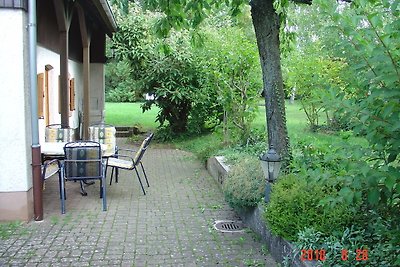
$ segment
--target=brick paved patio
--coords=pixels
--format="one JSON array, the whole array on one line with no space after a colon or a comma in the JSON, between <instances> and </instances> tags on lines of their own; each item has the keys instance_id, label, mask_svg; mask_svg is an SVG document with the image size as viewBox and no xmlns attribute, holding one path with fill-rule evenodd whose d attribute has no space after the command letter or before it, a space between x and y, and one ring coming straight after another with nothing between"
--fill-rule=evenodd
<instances>
[{"instance_id":1,"label":"brick paved patio","mask_svg":"<svg viewBox=\"0 0 400 267\"><path fill-rule=\"evenodd\" d=\"M257 236L250 231L242 233L220 233L213 229L213 221L226 219L239 220L237 216L227 204L219 187L201 163L190 153L174 149L162 149L150 146L143 161L149 177L150 187L146 188L147 196L143 195L134 172L121 171L119 183L107 187L108 211L102 212L98 184L87 187L88 196L84 197L79 194L79 183L67 182L66 214L61 216L57 177L52 177L47 181L44 193L44 222L30 222L5 239L0 239L0 266L277 266ZM119 139L120 146L127 147L124 139Z\"/></svg>"}]
</instances>

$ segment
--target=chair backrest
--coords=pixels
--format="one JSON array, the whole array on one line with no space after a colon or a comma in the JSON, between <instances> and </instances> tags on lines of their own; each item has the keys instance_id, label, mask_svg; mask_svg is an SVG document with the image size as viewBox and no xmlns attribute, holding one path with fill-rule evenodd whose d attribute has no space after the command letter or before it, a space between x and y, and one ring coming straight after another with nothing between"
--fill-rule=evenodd
<instances>
[{"instance_id":1,"label":"chair backrest","mask_svg":"<svg viewBox=\"0 0 400 267\"><path fill-rule=\"evenodd\" d=\"M102 165L101 150L101 146L98 142L88 141L79 141L75 142L71 142L67 143L64 147L65 158L64 163L64 177L69 180L90 179L94 179L102 177Z\"/></svg>"},{"instance_id":2,"label":"chair backrest","mask_svg":"<svg viewBox=\"0 0 400 267\"><path fill-rule=\"evenodd\" d=\"M50 124L52 125L47 125L45 129L45 141L48 142L71 142L76 140L76 133L75 129L66 127L64 127L60 124Z\"/></svg>"},{"instance_id":3,"label":"chair backrest","mask_svg":"<svg viewBox=\"0 0 400 267\"><path fill-rule=\"evenodd\" d=\"M140 147L135 155L134 159L134 163L137 164L140 162L145 152L150 144L151 141L154 135L154 133L151 133L149 136L144 139Z\"/></svg>"},{"instance_id":4,"label":"chair backrest","mask_svg":"<svg viewBox=\"0 0 400 267\"><path fill-rule=\"evenodd\" d=\"M104 152L105 155L111 155L115 154L116 150L116 129L114 126L106 124L97 124L89 127L89 140L97 142L106 146L106 148Z\"/></svg>"}]
</instances>

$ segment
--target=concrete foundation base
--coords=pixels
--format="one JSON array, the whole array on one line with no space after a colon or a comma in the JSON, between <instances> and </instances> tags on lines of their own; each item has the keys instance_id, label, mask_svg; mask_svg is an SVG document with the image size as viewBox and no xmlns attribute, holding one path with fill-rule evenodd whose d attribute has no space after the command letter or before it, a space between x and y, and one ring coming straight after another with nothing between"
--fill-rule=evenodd
<instances>
[{"instance_id":1,"label":"concrete foundation base","mask_svg":"<svg viewBox=\"0 0 400 267\"><path fill-rule=\"evenodd\" d=\"M28 192L0 192L0 221L12 221L17 220L24 221L28 221L32 220L33 216L33 193L31 188Z\"/></svg>"}]
</instances>

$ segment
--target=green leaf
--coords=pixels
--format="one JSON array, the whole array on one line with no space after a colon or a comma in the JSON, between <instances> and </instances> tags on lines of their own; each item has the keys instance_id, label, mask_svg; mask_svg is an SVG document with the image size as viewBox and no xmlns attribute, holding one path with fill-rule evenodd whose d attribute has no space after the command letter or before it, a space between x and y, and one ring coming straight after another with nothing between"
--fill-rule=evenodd
<instances>
[{"instance_id":1,"label":"green leaf","mask_svg":"<svg viewBox=\"0 0 400 267\"><path fill-rule=\"evenodd\" d=\"M394 159L395 161L397 157L397 153L393 152L395 153L391 153L388 157L388 163L390 163L394 161Z\"/></svg>"},{"instance_id":2,"label":"green leaf","mask_svg":"<svg viewBox=\"0 0 400 267\"><path fill-rule=\"evenodd\" d=\"M362 166L360 170L363 176L366 177L367 177L368 172L370 171L370 167L369 166L365 164L365 165Z\"/></svg>"},{"instance_id":3,"label":"green leaf","mask_svg":"<svg viewBox=\"0 0 400 267\"><path fill-rule=\"evenodd\" d=\"M392 175L388 175L385 179L384 182L385 186L391 191L396 182L396 177Z\"/></svg>"},{"instance_id":4,"label":"green leaf","mask_svg":"<svg viewBox=\"0 0 400 267\"><path fill-rule=\"evenodd\" d=\"M354 196L354 192L348 187L346 187L342 188L339 192L339 195L342 196L347 203L351 203L353 200Z\"/></svg>"},{"instance_id":5,"label":"green leaf","mask_svg":"<svg viewBox=\"0 0 400 267\"><path fill-rule=\"evenodd\" d=\"M375 189L370 189L368 193L368 200L370 204L375 205L379 202L379 197L380 199L379 193L379 189L377 188L373 188Z\"/></svg>"}]
</instances>

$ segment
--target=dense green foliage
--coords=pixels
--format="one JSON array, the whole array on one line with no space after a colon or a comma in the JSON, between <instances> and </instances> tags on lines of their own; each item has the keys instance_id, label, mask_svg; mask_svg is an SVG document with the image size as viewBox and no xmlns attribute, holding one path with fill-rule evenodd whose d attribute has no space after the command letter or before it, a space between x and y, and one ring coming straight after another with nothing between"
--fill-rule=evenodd
<instances>
[{"instance_id":1,"label":"dense green foliage","mask_svg":"<svg viewBox=\"0 0 400 267\"><path fill-rule=\"evenodd\" d=\"M250 135L251 125L257 110L257 104L262 91L261 74L258 65L258 58L255 44L247 38L244 31L237 27L226 27L218 31L211 27L206 34L206 39L204 44L204 48L200 52L203 59L202 66L204 74L203 85L208 87L216 93L218 97L218 102L222 105L224 113L224 124L225 134L229 131L231 136L235 139L245 143L248 139Z\"/></svg>"},{"instance_id":2,"label":"dense green foliage","mask_svg":"<svg viewBox=\"0 0 400 267\"><path fill-rule=\"evenodd\" d=\"M354 212L352 208L345 204L334 207L325 206L320 204L320 200L327 196L336 196L338 192L335 187L328 185L323 185L316 183L308 182L300 176L292 174L281 177L279 183L273 186L273 192L265 214L265 218L272 232L289 240L297 240L297 235L299 231L303 230L305 226L315 229L324 233L331 234L332 230L337 231L343 230L352 220Z\"/></svg>"},{"instance_id":3,"label":"dense green foliage","mask_svg":"<svg viewBox=\"0 0 400 267\"><path fill-rule=\"evenodd\" d=\"M203 36L203 46L197 47L192 45L192 34L187 31L170 31L169 35L163 39L156 38L152 33L152 29L159 23L162 16L155 12L144 12L139 5L131 5L130 16L119 16L120 31L114 35L111 47L119 64L109 64L111 74L122 71L121 75L128 75L124 66L129 65L129 79L122 81L112 77L109 78L110 84L116 80L113 90L108 90L107 95L109 100L129 100L148 94L154 95L155 99L146 101L143 105L143 111L149 110L155 104L159 109L157 120L160 124L160 132L157 136L163 139L169 139L183 133L198 134L214 128L223 120L233 139L246 141L250 132L250 124L254 117L256 110L257 97L260 92L260 76L256 75L258 71L257 50L254 43L250 42L247 37L248 33L239 27L234 27L235 22L225 18L210 20ZM121 96L124 91L126 99Z\"/></svg>"},{"instance_id":4,"label":"dense green foliage","mask_svg":"<svg viewBox=\"0 0 400 267\"><path fill-rule=\"evenodd\" d=\"M345 61L339 58L331 58L322 55L322 50L317 43L313 45L317 46L305 51L292 51L285 60L286 70L286 78L287 94L299 100L307 117L311 131L316 131L321 128L321 118L323 113L325 117L324 121L329 129L335 130L343 128L342 122L337 113L336 106L329 103L336 103L335 99L338 94L342 92L346 94L346 84L344 80L346 65Z\"/></svg>"},{"instance_id":5,"label":"dense green foliage","mask_svg":"<svg viewBox=\"0 0 400 267\"><path fill-rule=\"evenodd\" d=\"M176 34L168 39L169 48L167 52L156 53L154 57L147 61L148 72L142 79L145 91L156 95L156 99L145 103L144 110L150 109L152 104L156 104L160 109L157 119L162 126L166 121L169 123L170 129L173 133L182 133L187 131L187 126L190 114L200 112L201 108L197 110L193 108L195 105L202 106L216 101L204 102L197 101L200 96L205 95L200 89L199 75L197 62L195 56L190 48L188 37L183 34ZM203 125L205 119L213 117L210 109L210 114L208 114L208 108L204 108L205 113L200 115L203 121L198 121L198 125Z\"/></svg>"},{"instance_id":6,"label":"dense green foliage","mask_svg":"<svg viewBox=\"0 0 400 267\"><path fill-rule=\"evenodd\" d=\"M312 228L306 228L298 233L298 240L296 244L299 248L306 249L321 250L325 250L326 254L325 260L320 262L321 265L326 267L335 266L343 266L347 267L356 266L398 266L400 262L399 250L396 246L397 242L394 236L395 232L387 231L387 224L392 224L384 220L375 213L370 212L358 218L356 223L342 231L336 231L333 235L327 236ZM363 253L367 256L368 260L363 260ZM348 260L343 260L342 255L346 256Z\"/></svg>"},{"instance_id":7,"label":"dense green foliage","mask_svg":"<svg viewBox=\"0 0 400 267\"><path fill-rule=\"evenodd\" d=\"M159 109L157 119L163 130L163 134L157 135L167 139L177 133L192 132L199 133L210 127L214 127L218 121L219 111L218 104L213 94L204 90L200 83L201 74L198 61L190 42L190 35L186 32L176 32L166 39L161 40L152 35L151 29L159 17L158 13L144 12L139 5L131 5L130 16L119 16L120 31L114 35L112 46L117 59L128 63L130 67L129 79L134 80L131 84L136 95L152 94L156 98L143 103L143 111L149 110L153 105L157 105Z\"/></svg>"},{"instance_id":8,"label":"dense green foliage","mask_svg":"<svg viewBox=\"0 0 400 267\"><path fill-rule=\"evenodd\" d=\"M321 132L312 134L302 129L300 124L293 128L303 132L290 134L295 137L292 142L293 154L289 175L285 176L274 186L270 204L267 208L267 220L274 232L289 239L298 241L299 248L324 248L332 255L342 248L367 248L371 253L369 265L400 266L398 243L400 245L400 137L400 46L400 18L400 2L396 0L354 0L349 3L315 0L311 7L288 6L288 1L275 1L275 6L281 14L281 19L291 20L295 26L285 28L287 37L296 35L296 44L285 46L284 61L285 84L288 96L296 88L296 97L302 106L312 131ZM177 1L171 1L171 8L166 15L160 15L157 28L163 36L171 35L160 43L154 40L142 45L142 40L148 38L150 26L142 27L145 38L133 38L134 47L139 46L130 62L135 62L131 76L143 83L142 75L148 71L146 66L156 66L158 70L147 73L146 80L154 82L160 80L163 85L159 87L142 83L139 88L152 92L159 90L166 95L179 90L177 98L186 99L190 97L189 91L196 87L199 93L195 99L190 99L190 107L196 106L197 114L188 112L187 125L215 126L226 115L225 129L240 137L241 143L219 151L235 154L231 158L238 160L240 151L253 154L266 144L251 128L255 96L259 87L257 83L259 72L254 69L254 44L249 40L250 34L231 21L214 19L204 30L204 48L194 48L190 46L191 36L186 33L176 34L171 28L185 28L189 22L197 25L204 20L210 7L203 8L204 1L184 3L192 6L177 5ZM239 183L225 185L228 200L232 206L253 206L257 198L250 197L248 190L238 191L239 187L251 189L250 183L245 186L248 171L244 169L242 174L237 173ZM214 133L213 143L206 137L194 147L205 157L223 146L219 134L217 140ZM150 1L145 1L166 11L169 2ZM333 256L326 262L327 266L344 264L338 257ZM209 110L213 112L208 122L201 120ZM244 1L237 1L236 5L229 1L232 7L236 7ZM336 136L321 138L325 132ZM178 20L187 16L191 16L190 20ZM175 65L182 65L184 68L175 69ZM353 260L345 264L358 264ZM317 136L313 140L306 135ZM174 70L170 74L166 68Z\"/></svg>"},{"instance_id":9,"label":"dense green foliage","mask_svg":"<svg viewBox=\"0 0 400 267\"><path fill-rule=\"evenodd\" d=\"M264 180L265 180L260 164L253 158L249 157L244 157L239 160L233 165L224 181L223 190L225 198L230 205L236 209L240 209L257 206L258 203L262 198L265 186Z\"/></svg>"},{"instance_id":10,"label":"dense green foliage","mask_svg":"<svg viewBox=\"0 0 400 267\"><path fill-rule=\"evenodd\" d=\"M369 166L364 168L362 175L358 175L357 179L363 178L364 183L360 184L353 183L347 187L354 193L363 190L367 195L370 204L379 205L391 213L400 208L400 156L400 125L399 121L400 107L400 54L399 50L400 36L398 29L400 24L398 1L354 1L352 8L346 9L339 17L332 6L323 6L342 39L338 47L352 55L347 58L352 61L351 70L354 75L350 85L355 89L351 97L341 95L337 96L341 102L340 111L350 122L354 132L365 137L370 145Z\"/></svg>"},{"instance_id":11,"label":"dense green foliage","mask_svg":"<svg viewBox=\"0 0 400 267\"><path fill-rule=\"evenodd\" d=\"M359 0L348 4L340 4L328 1L315 1L316 7L315 11L319 11L319 16L324 17L321 27L328 30L331 35L326 38L322 30L314 32L315 35L306 42L302 42L303 47L294 53L294 57L289 57L288 64L295 63L287 68L292 70L290 77L305 75L306 80L288 78L288 84L300 83L306 85L303 89L307 94L300 95L312 103L319 102L319 107L325 110L334 110L337 118L357 135L365 137L369 144L367 150L354 149L352 153L363 155L364 162L354 163L345 171L362 170L358 173L351 173L346 177L347 181L341 190L351 196L347 201L355 201L360 199L360 194L368 199L369 204L390 213L399 208L400 202L400 164L399 160L400 144L400 128L399 119L400 107L399 42L400 36L397 29L400 24L398 1L363 1ZM289 60L297 57L295 53L302 53L312 48L324 46L325 61L320 60L322 51L318 50L308 54L308 58L314 59L314 68L308 68L311 64L303 57L302 64L306 66L305 70L296 67L296 60ZM332 36L335 36L336 44L332 45ZM331 74L323 75L328 67ZM300 12L299 15L302 21L305 14ZM332 62L338 62L338 67L332 66ZM336 89L327 83L337 85ZM345 76L343 71L337 72L341 69L346 71ZM319 89L324 86L324 93ZM325 98L326 92L330 97Z\"/></svg>"},{"instance_id":12,"label":"dense green foliage","mask_svg":"<svg viewBox=\"0 0 400 267\"><path fill-rule=\"evenodd\" d=\"M134 82L130 74L130 66L126 60L115 62L110 62L107 64L105 76L106 76L105 89L105 98L107 102L132 102L136 101L141 98L135 91Z\"/></svg>"},{"instance_id":13,"label":"dense green foliage","mask_svg":"<svg viewBox=\"0 0 400 267\"><path fill-rule=\"evenodd\" d=\"M282 154L284 159L290 159L290 153L289 140L286 125L282 76L280 61L280 50L279 37L280 29L284 29L284 20L279 18L285 18L288 1L272 1L257 0L248 2L243 0L211 1L204 0L198 1L181 1L175 0L167 1L146 0L139 1L143 8L155 12L159 12L157 18L154 29L159 37L167 38L173 34L175 30L189 30L193 33L191 37L192 42L197 44L202 42L201 34L199 34L202 30L208 17L220 19L225 22L228 16L240 17L236 21L242 21L252 22L255 30L249 34L249 23L244 27L240 26L239 30L244 29L246 35L256 39L256 41L260 61L263 80L263 87L265 98L265 103L268 107L267 111L268 131L269 142L273 143L278 152ZM242 130L238 135L245 136L249 134L246 128L249 124L245 119L241 119L238 124L235 120L235 125ZM129 9L128 0L112 0L125 14L129 14ZM239 15L244 11L249 11L247 4L251 5L251 15L248 20L242 20ZM311 3L311 0L296 0L293 2L302 3ZM243 94L246 91L242 81L239 91ZM245 109L238 108L243 113L250 109L246 108L247 104L244 103ZM172 131L167 124L167 133ZM232 53L236 53L235 49Z\"/></svg>"},{"instance_id":14,"label":"dense green foliage","mask_svg":"<svg viewBox=\"0 0 400 267\"><path fill-rule=\"evenodd\" d=\"M305 194L310 194L310 186L314 185L321 190L327 187L333 190L330 194L317 196L314 203L320 209L330 211L339 209L345 205L355 208L355 216L352 221L345 223L340 230L326 228L322 230L320 224L334 223L335 219L315 221L316 225L309 222L302 227L312 227L318 238L308 240L308 245L318 248L322 247L331 252L331 258L324 265L329 266L337 264L355 265L354 261L345 263L339 258L332 256L341 248L367 248L371 255L368 264L372 266L394 266L399 264L400 222L399 214L400 204L400 138L400 125L399 121L400 107L400 68L399 37L400 15L399 1L380 1L354 0L351 4L337 3L333 1L314 1L312 10L295 8L291 18L295 20L301 32L296 50L289 53L285 61L286 85L297 88L296 95L302 103L310 125L316 130L320 129L319 113L323 112L328 116L322 121L331 130L346 129L339 133L343 140L330 144L320 145L303 137L293 144L292 172L307 185L307 189L297 188L297 198L301 200L301 190ZM298 237L292 227L279 227L286 221L295 221L299 216L298 212L287 213L284 221L278 214L283 211L272 201L266 212L277 215L274 219L269 218L269 222L280 235L300 240L299 247L305 249L304 234L307 230L297 229ZM272 199L283 199L288 197L288 190L273 190ZM366 142L355 144L350 142L354 135L365 138ZM290 199L288 206L295 205L296 199ZM308 220L313 220L314 215L309 217L302 212L300 216L306 216ZM280 181L276 186L281 189Z\"/></svg>"}]
</instances>

